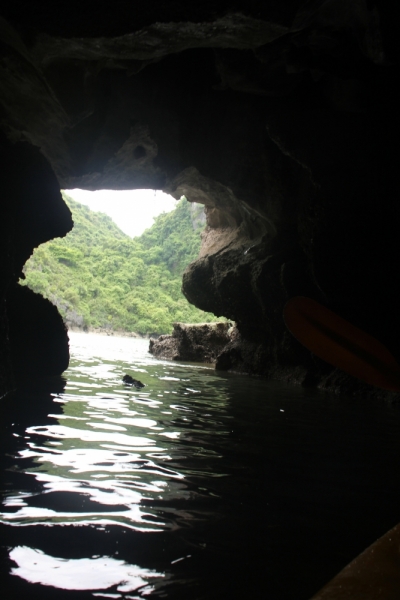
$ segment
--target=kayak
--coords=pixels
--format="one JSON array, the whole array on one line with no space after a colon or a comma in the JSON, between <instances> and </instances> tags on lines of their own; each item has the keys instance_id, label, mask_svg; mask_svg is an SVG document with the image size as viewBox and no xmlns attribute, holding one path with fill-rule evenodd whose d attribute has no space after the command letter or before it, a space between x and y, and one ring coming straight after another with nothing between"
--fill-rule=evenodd
<instances>
[{"instance_id":1,"label":"kayak","mask_svg":"<svg viewBox=\"0 0 400 600\"><path fill-rule=\"evenodd\" d=\"M311 600L400 600L400 524L398 524L364 551L348 565L332 580L317 593Z\"/></svg>"}]
</instances>

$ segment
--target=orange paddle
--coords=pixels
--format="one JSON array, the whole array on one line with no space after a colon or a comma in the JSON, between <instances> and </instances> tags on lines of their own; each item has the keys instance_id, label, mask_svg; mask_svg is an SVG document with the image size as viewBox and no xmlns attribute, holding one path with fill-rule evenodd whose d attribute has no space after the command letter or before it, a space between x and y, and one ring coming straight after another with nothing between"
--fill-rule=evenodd
<instances>
[{"instance_id":1,"label":"orange paddle","mask_svg":"<svg viewBox=\"0 0 400 600\"><path fill-rule=\"evenodd\" d=\"M314 300L305 297L297 296L288 301L284 309L284 319L287 327L297 340L316 355L332 365L372 385L391 391L400 391L400 368L396 360L383 344Z\"/></svg>"}]
</instances>

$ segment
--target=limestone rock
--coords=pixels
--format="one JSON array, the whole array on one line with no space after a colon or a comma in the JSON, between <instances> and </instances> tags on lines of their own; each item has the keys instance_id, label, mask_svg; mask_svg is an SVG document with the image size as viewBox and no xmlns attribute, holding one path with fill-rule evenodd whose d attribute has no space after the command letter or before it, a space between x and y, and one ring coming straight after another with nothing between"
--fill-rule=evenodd
<instances>
[{"instance_id":1,"label":"limestone rock","mask_svg":"<svg viewBox=\"0 0 400 600\"><path fill-rule=\"evenodd\" d=\"M216 322L212 323L193 324L175 323L172 335L163 335L156 339L150 339L149 351L156 357L171 360L195 362L215 363L218 355L230 340L232 327L231 323Z\"/></svg>"}]
</instances>

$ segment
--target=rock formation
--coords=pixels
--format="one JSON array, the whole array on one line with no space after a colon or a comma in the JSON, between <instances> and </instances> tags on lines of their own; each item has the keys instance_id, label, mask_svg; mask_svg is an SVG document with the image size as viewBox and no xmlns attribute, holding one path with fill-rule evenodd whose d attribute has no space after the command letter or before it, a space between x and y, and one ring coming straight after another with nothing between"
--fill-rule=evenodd
<instances>
[{"instance_id":1,"label":"rock formation","mask_svg":"<svg viewBox=\"0 0 400 600\"><path fill-rule=\"evenodd\" d=\"M27 381L40 377L56 376L63 372L68 366L69 359L67 330L57 309L50 301L35 293L27 287L17 285L9 289L7 296L7 312L9 327L10 353L13 366L14 374L18 382Z\"/></svg>"},{"instance_id":2,"label":"rock formation","mask_svg":"<svg viewBox=\"0 0 400 600\"><path fill-rule=\"evenodd\" d=\"M93 0L27 3L17 0L3 3L0 24L1 229L0 244L0 386L2 394L12 387L16 370L11 347L7 292L16 284L23 265L35 246L53 237L65 235L73 223L60 197L59 188L158 188L206 205L207 225L200 258L185 271L183 294L199 307L236 321L239 334L221 365L267 376L282 376L316 384L329 377L328 369L300 346L286 331L282 318L283 304L293 295L303 294L315 298L382 341L400 359L400 324L396 291L400 274L400 238L398 231L397 119L399 42L393 2L326 0L275 2L218 0L198 3L149 1L140 7L130 2L103 2L101 11ZM62 331L52 339L54 351L64 355L67 342Z\"/></svg>"},{"instance_id":3,"label":"rock formation","mask_svg":"<svg viewBox=\"0 0 400 600\"><path fill-rule=\"evenodd\" d=\"M168 360L211 363L215 363L219 355L231 340L232 330L232 323L216 322L214 323L188 324L180 323L174 323L172 335L162 335L157 338L150 338L149 350L155 357Z\"/></svg>"}]
</instances>

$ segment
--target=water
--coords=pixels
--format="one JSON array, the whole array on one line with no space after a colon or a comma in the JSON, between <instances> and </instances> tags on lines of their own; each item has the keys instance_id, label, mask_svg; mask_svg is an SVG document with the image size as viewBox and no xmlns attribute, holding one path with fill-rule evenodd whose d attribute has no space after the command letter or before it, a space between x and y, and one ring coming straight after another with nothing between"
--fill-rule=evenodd
<instances>
[{"instance_id":1,"label":"water","mask_svg":"<svg viewBox=\"0 0 400 600\"><path fill-rule=\"evenodd\" d=\"M49 381L46 388L30 385L5 401L1 408L2 460L0 532L1 582L5 600L15 598L77 600L100 598L130 599L159 598L194 600L206 599L265 598L273 600L306 600L357 554L400 520L400 407L335 396L236 375L218 375L210 366L156 361L147 353L148 341L71 333L72 360L63 382ZM146 384L140 391L124 385L121 380L126 372Z\"/></svg>"}]
</instances>

